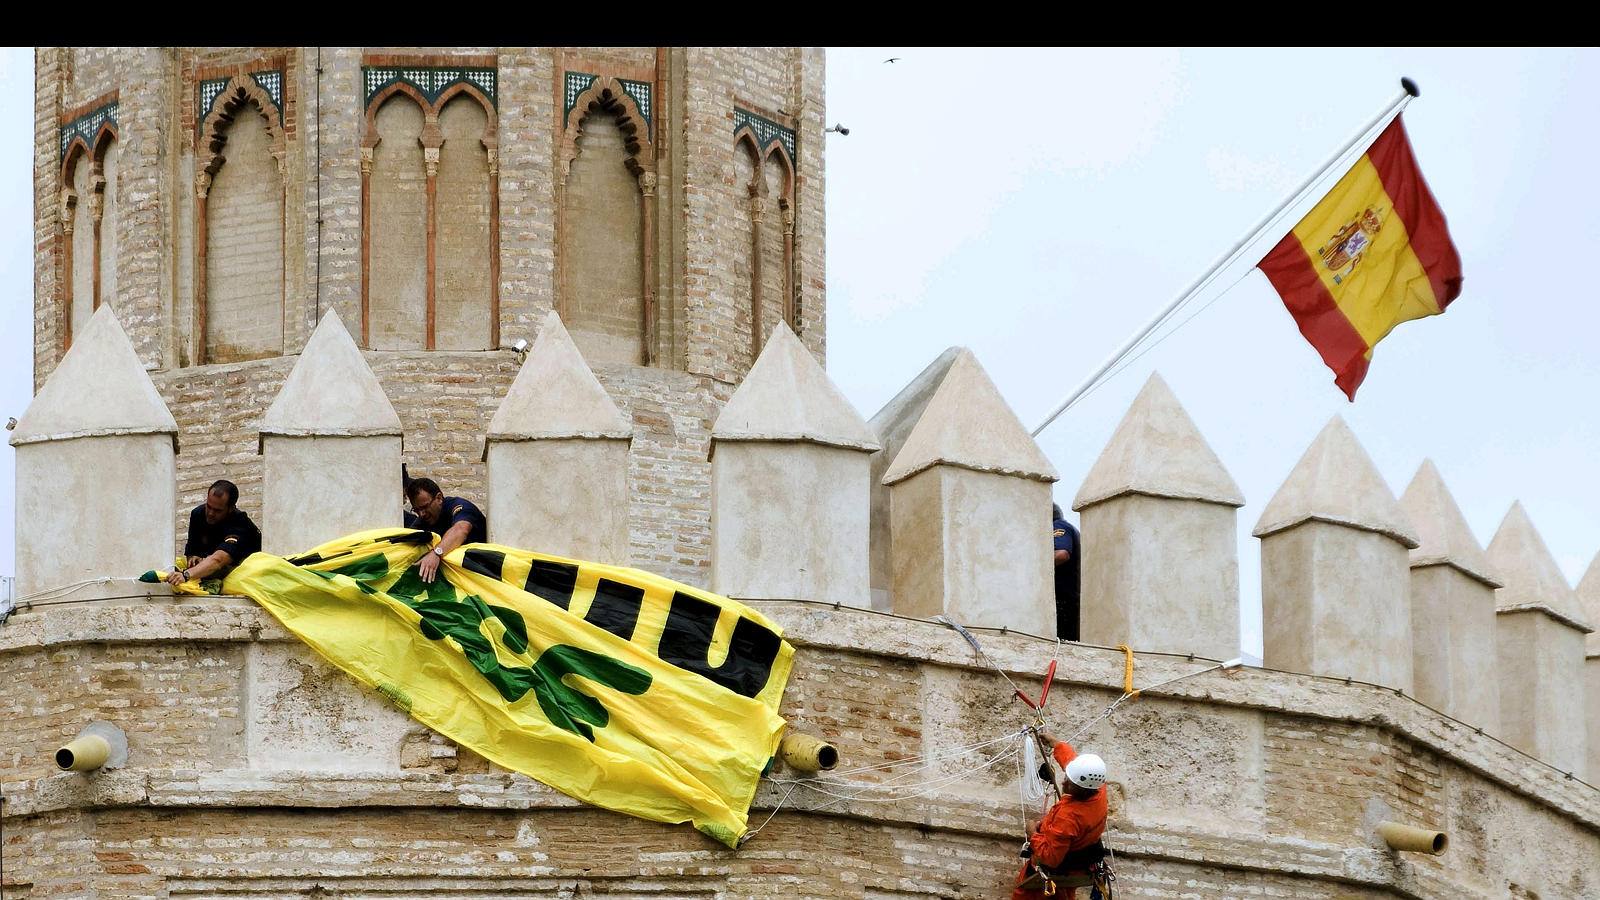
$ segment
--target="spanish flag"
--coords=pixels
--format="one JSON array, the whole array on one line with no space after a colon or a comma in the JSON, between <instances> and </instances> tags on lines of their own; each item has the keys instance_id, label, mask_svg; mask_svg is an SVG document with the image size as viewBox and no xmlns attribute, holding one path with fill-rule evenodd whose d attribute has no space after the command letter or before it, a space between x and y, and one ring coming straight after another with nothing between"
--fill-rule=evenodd
<instances>
[{"instance_id":1,"label":"spanish flag","mask_svg":"<svg viewBox=\"0 0 1600 900\"><path fill-rule=\"evenodd\" d=\"M1444 216L1417 167L1403 124L1397 116L1335 187L1259 263L1303 333L1335 375L1335 382L1352 401L1366 374L1373 348L1399 323L1440 313L1460 294L1461 261L1448 233Z\"/></svg>"}]
</instances>

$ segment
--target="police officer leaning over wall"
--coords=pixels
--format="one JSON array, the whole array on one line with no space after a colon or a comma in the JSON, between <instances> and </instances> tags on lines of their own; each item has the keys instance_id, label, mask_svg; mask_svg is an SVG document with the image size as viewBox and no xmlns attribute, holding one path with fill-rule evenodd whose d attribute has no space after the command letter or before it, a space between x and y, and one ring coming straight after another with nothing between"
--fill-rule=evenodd
<instances>
[{"instance_id":1,"label":"police officer leaning over wall","mask_svg":"<svg viewBox=\"0 0 1600 900\"><path fill-rule=\"evenodd\" d=\"M191 511L187 538L184 551L186 566L171 573L166 580L175 586L186 581L223 576L250 555L261 550L261 532L246 513L237 507L238 488L229 480L217 480L208 489L205 502Z\"/></svg>"}]
</instances>

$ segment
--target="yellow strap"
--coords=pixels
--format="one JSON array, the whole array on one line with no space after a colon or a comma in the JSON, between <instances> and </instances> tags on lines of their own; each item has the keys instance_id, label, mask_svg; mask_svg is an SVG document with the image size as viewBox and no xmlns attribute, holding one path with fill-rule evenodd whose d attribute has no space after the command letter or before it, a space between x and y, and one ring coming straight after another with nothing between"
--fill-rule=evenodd
<instances>
[{"instance_id":1,"label":"yellow strap","mask_svg":"<svg viewBox=\"0 0 1600 900\"><path fill-rule=\"evenodd\" d=\"M1123 690L1129 699L1136 699L1139 693L1134 687L1134 652L1130 646L1123 644L1117 649L1123 650L1125 656L1124 665L1124 677Z\"/></svg>"}]
</instances>

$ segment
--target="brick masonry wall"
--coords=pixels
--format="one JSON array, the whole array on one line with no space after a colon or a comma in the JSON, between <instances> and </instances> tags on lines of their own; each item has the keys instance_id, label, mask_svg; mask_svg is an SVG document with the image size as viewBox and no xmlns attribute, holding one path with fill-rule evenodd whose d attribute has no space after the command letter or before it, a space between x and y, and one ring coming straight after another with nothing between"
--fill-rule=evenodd
<instances>
[{"instance_id":1,"label":"brick masonry wall","mask_svg":"<svg viewBox=\"0 0 1600 900\"><path fill-rule=\"evenodd\" d=\"M625 365L599 366L595 373L637 432L630 453L632 563L704 588L709 582L710 524L708 451L712 423L732 391L731 386L682 372ZM405 426L404 458L412 475L433 477L449 492L484 500L483 434L517 372L516 355L509 351L476 353L370 352L365 355ZM241 508L260 518L262 458L257 455L257 425L297 358L285 357L153 373L156 385L179 425L177 533L182 542L188 511L203 501L205 488L217 478L229 478L241 487Z\"/></svg>"},{"instance_id":2,"label":"brick masonry wall","mask_svg":"<svg viewBox=\"0 0 1600 900\"><path fill-rule=\"evenodd\" d=\"M385 102L373 117L379 139L369 179L370 205L367 224L370 244L368 346L380 350L425 348L425 330L427 275L425 226L427 213L426 182L423 152L419 142L424 116L422 109L407 96L397 96ZM350 322L359 324L359 307Z\"/></svg>"},{"instance_id":3,"label":"brick masonry wall","mask_svg":"<svg viewBox=\"0 0 1600 900\"><path fill-rule=\"evenodd\" d=\"M483 106L472 96L458 95L440 113L439 124L444 136L437 179L437 214L438 218L436 294L436 347L449 350L490 350L490 193L487 154L482 141L488 122Z\"/></svg>"},{"instance_id":4,"label":"brick masonry wall","mask_svg":"<svg viewBox=\"0 0 1600 900\"><path fill-rule=\"evenodd\" d=\"M284 186L271 150L270 138L260 113L252 104L241 111L227 131L226 162L216 174L207 200L207 282L206 360L222 363L280 355L284 349Z\"/></svg>"},{"instance_id":5,"label":"brick masonry wall","mask_svg":"<svg viewBox=\"0 0 1600 900\"><path fill-rule=\"evenodd\" d=\"M12 737L0 759L0 787L6 793L3 896L291 896L309 893L440 895L514 891L532 896L971 898L1002 896L1015 870L1019 810L1013 761L982 775L971 762L835 776L843 784L959 775L925 795L884 803L844 802L804 789L742 850L726 851L683 826L659 825L581 806L421 729L374 728L399 740L398 756L312 772L255 767L253 728L294 728L299 741L342 741L338 727L359 689L252 606L197 603L23 609L0 634L0 676L15 688L0 698ZM1145 695L1080 741L1114 762L1108 842L1116 849L1122 896L1168 898L1591 897L1600 885L1600 796L1404 698L1304 676L1252 671L1189 697ZM799 645L782 712L794 728L833 740L847 769L949 750L1014 729L1028 717L999 676L978 667L948 629L860 612L774 604L767 607ZM1014 679L1059 653L1052 719L1082 722L1117 694L1120 653L987 632L981 640ZM130 768L88 776L52 772L52 749L94 717L115 721L130 735ZM1381 851L1359 821L1374 801L1389 804L1396 819L1448 831L1452 849L1439 858ZM263 719L247 709L262 678L285 684L294 711ZM766 783L757 795L751 822L759 825L788 790ZM1141 671L1156 681L1187 663L1140 656ZM298 673L287 678L259 667L286 664ZM323 718L330 727L299 728L300 717ZM1448 730L1424 741L1411 735L1419 728Z\"/></svg>"}]
</instances>

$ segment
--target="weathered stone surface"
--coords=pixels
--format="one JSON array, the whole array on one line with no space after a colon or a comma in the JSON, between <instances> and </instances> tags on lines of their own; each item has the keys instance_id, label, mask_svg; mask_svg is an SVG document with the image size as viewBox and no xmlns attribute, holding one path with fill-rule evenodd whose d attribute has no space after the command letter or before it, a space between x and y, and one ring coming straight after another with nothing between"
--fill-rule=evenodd
<instances>
[{"instance_id":1,"label":"weathered stone surface","mask_svg":"<svg viewBox=\"0 0 1600 900\"><path fill-rule=\"evenodd\" d=\"M1499 697L1497 680L1483 677L1496 666L1495 633L1495 590L1501 586L1432 461L1425 460L1400 500L1401 506L1418 532L1420 545L1410 550L1413 660L1415 692L1419 699L1443 711L1496 733L1499 725Z\"/></svg>"},{"instance_id":2,"label":"weathered stone surface","mask_svg":"<svg viewBox=\"0 0 1600 900\"><path fill-rule=\"evenodd\" d=\"M1073 501L1073 509L1080 511L1094 504L1129 493L1177 499L1199 500L1234 507L1245 505L1241 491L1159 373L1152 374L1123 417L1107 445L1090 470Z\"/></svg>"},{"instance_id":3,"label":"weathered stone surface","mask_svg":"<svg viewBox=\"0 0 1600 900\"><path fill-rule=\"evenodd\" d=\"M1415 531L1378 471L1341 416L1335 415L1318 435L1264 509L1252 534L1260 539L1308 520L1319 520L1386 535L1409 549L1418 545Z\"/></svg>"},{"instance_id":4,"label":"weathered stone surface","mask_svg":"<svg viewBox=\"0 0 1600 900\"><path fill-rule=\"evenodd\" d=\"M1341 417L1335 415L1312 443L1263 512L1253 533L1261 540L1264 659L1268 666L1310 673L1362 679L1407 691L1413 688L1412 615L1409 594L1408 550L1418 545L1413 528L1370 459Z\"/></svg>"},{"instance_id":5,"label":"weathered stone surface","mask_svg":"<svg viewBox=\"0 0 1600 900\"><path fill-rule=\"evenodd\" d=\"M744 382L733 395L712 429L712 588L718 592L745 598L801 597L864 607L871 603L868 588L869 455L879 448L873 433L786 324L779 323ZM817 523L803 534L796 534L796 523Z\"/></svg>"},{"instance_id":6,"label":"weathered stone surface","mask_svg":"<svg viewBox=\"0 0 1600 900\"><path fill-rule=\"evenodd\" d=\"M1050 482L1058 480L1055 470L969 350L962 349L953 362L881 480L886 486L901 482L929 468L942 465Z\"/></svg>"},{"instance_id":7,"label":"weathered stone surface","mask_svg":"<svg viewBox=\"0 0 1600 900\"><path fill-rule=\"evenodd\" d=\"M445 740L414 741L407 721L317 659L253 604L223 597L134 605L90 604L46 638L35 625L61 621L41 609L21 611L0 632L0 672L15 689L0 696L0 711L12 725L11 753L0 756L8 850L7 885L54 891L67 881L60 864L84 845L59 838L93 822L84 879L144 879L164 889L272 881L305 888L335 875L396 890L532 890L542 884L602 884L613 892L718 890L735 880L743 896L771 896L803 883L832 897L917 896L989 897L1002 892L1015 873L1016 768L1003 743L948 756L1021 727L1032 717L988 664L948 627L797 601L760 604L799 648L783 711L795 728L832 739L851 769L941 752L914 780L953 779L900 799L868 788L885 774L837 777L832 796L765 782L751 804L757 822L784 803L770 825L737 853L716 847L686 827L647 823L583 806L521 775L467 767L468 753ZM1190 674L1124 705L1076 741L1112 764L1112 814L1107 840L1119 852L1119 884L1150 892L1178 877L1220 895L1495 897L1510 882L1549 897L1581 897L1600 882L1600 793L1404 696L1364 684L1254 669L1207 673L1207 661L1140 653L1135 676L1145 686ZM1059 734L1111 702L1121 692L1122 656L1118 651L978 630L988 657L1028 691L1051 658L1060 660L1047 714ZM130 735L130 767L90 776L55 772L48 753L78 726L73 708L38 708L30 699L43 684L78 684ZM1374 845L1363 820L1374 797L1404 821L1450 831L1450 856L1397 859ZM107 866L144 867L145 873L107 873ZM661 870L660 853L684 862Z\"/></svg>"},{"instance_id":8,"label":"weathered stone surface","mask_svg":"<svg viewBox=\"0 0 1600 900\"><path fill-rule=\"evenodd\" d=\"M1083 549L1081 635L1086 642L1226 658L1237 655L1239 646L1239 594L1235 509L1245 503L1241 492L1160 375L1152 375L1121 421L1077 493L1073 508L1080 512Z\"/></svg>"},{"instance_id":9,"label":"weathered stone surface","mask_svg":"<svg viewBox=\"0 0 1600 900\"><path fill-rule=\"evenodd\" d=\"M890 526L889 489L883 482L883 477L961 350L952 346L942 353L899 392L869 421L868 426L882 447L871 458L869 554L872 608L887 611L890 607L892 530Z\"/></svg>"}]
</instances>

